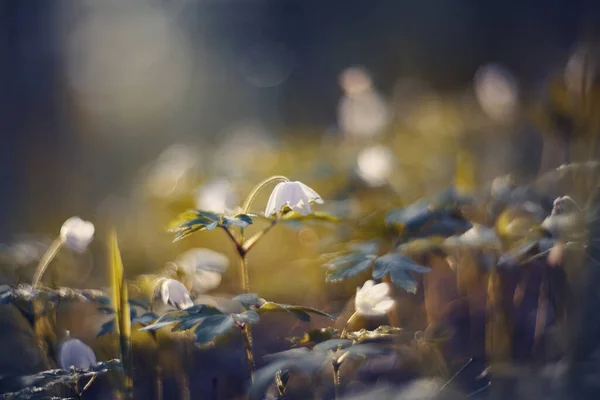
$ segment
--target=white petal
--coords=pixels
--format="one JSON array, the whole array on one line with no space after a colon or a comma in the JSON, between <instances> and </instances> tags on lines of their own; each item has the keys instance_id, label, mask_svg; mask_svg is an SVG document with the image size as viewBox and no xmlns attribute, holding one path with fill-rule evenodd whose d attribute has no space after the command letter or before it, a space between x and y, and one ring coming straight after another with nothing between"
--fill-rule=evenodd
<instances>
[{"instance_id":1,"label":"white petal","mask_svg":"<svg viewBox=\"0 0 600 400\"><path fill-rule=\"evenodd\" d=\"M283 182L276 185L271 194L267 203L265 211L265 216L269 217L274 214L278 214L282 206L286 203L281 203L280 198L280 193L286 182Z\"/></svg>"},{"instance_id":2,"label":"white petal","mask_svg":"<svg viewBox=\"0 0 600 400\"><path fill-rule=\"evenodd\" d=\"M61 240L65 245L73 250L80 252L83 252L92 241L95 231L95 227L91 222L85 221L78 217L72 217L65 221L61 228L60 233Z\"/></svg>"},{"instance_id":3,"label":"white petal","mask_svg":"<svg viewBox=\"0 0 600 400\"><path fill-rule=\"evenodd\" d=\"M385 299L385 300L378 302L374 308L373 309L378 312L383 313L387 312L388 311L392 308L394 304L394 300L390 299Z\"/></svg>"},{"instance_id":4,"label":"white petal","mask_svg":"<svg viewBox=\"0 0 600 400\"><path fill-rule=\"evenodd\" d=\"M97 364L96 357L92 349L78 339L69 339L63 343L60 349L59 360L59 366L63 369L68 369L72 366L76 368L84 369Z\"/></svg>"},{"instance_id":5,"label":"white petal","mask_svg":"<svg viewBox=\"0 0 600 400\"><path fill-rule=\"evenodd\" d=\"M299 185L294 185L293 190L293 195L292 199L289 203L291 209L299 214L303 215L307 215L311 213L311 209L309 200L302 189Z\"/></svg>"},{"instance_id":6,"label":"white petal","mask_svg":"<svg viewBox=\"0 0 600 400\"><path fill-rule=\"evenodd\" d=\"M220 272L212 271L200 270L202 271L197 271L196 275L194 278L192 288L199 294L207 292L214 289L220 285L222 277Z\"/></svg>"},{"instance_id":7,"label":"white petal","mask_svg":"<svg viewBox=\"0 0 600 400\"><path fill-rule=\"evenodd\" d=\"M385 282L383 282L373 286L369 289L369 295L370 297L379 299L385 297L389 294L390 289L389 285Z\"/></svg>"},{"instance_id":8,"label":"white petal","mask_svg":"<svg viewBox=\"0 0 600 400\"><path fill-rule=\"evenodd\" d=\"M368 280L363 284L362 289L363 290L368 291L369 289L375 285L375 281L373 280Z\"/></svg>"},{"instance_id":9,"label":"white petal","mask_svg":"<svg viewBox=\"0 0 600 400\"><path fill-rule=\"evenodd\" d=\"M296 183L301 187L305 195L311 202L315 202L319 204L320 204L324 203L321 197L318 193L308 186L299 181L298 181L294 183Z\"/></svg>"}]
</instances>

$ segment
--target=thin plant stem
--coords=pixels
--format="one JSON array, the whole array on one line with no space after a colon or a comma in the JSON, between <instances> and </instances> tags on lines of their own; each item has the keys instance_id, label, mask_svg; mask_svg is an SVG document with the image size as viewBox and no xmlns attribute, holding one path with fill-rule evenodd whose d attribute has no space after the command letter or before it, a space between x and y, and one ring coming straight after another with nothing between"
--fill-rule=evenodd
<instances>
[{"instance_id":1,"label":"thin plant stem","mask_svg":"<svg viewBox=\"0 0 600 400\"><path fill-rule=\"evenodd\" d=\"M346 323L342 332L340 336L342 338L344 338L347 332L347 330L353 321L357 318L359 314L358 311L355 311L350 317Z\"/></svg>"},{"instance_id":2,"label":"thin plant stem","mask_svg":"<svg viewBox=\"0 0 600 400\"><path fill-rule=\"evenodd\" d=\"M276 175L265 179L257 184L250 193L243 204L242 208L244 213L248 212L251 205L255 198L263 187L270 183L278 181L289 182L289 180L286 176Z\"/></svg>"},{"instance_id":3,"label":"thin plant stem","mask_svg":"<svg viewBox=\"0 0 600 400\"><path fill-rule=\"evenodd\" d=\"M34 299L32 304L33 308L33 326L38 346L40 350L44 363L48 368L52 365L48 356L48 349L43 337L42 331L43 331L42 325L48 323L41 320L41 316L44 308L42 302L38 299ZM40 283L44 273L47 269L50 263L58 253L64 243L61 237L59 235L52 243L41 259L35 272L32 282L32 286L34 289L38 287Z\"/></svg>"},{"instance_id":4,"label":"thin plant stem","mask_svg":"<svg viewBox=\"0 0 600 400\"><path fill-rule=\"evenodd\" d=\"M59 235L52 243L46 252L41 259L36 269L32 283L32 285L35 289L39 284L43 275L51 261L53 260L58 252L61 248L64 242Z\"/></svg>"},{"instance_id":5,"label":"thin plant stem","mask_svg":"<svg viewBox=\"0 0 600 400\"><path fill-rule=\"evenodd\" d=\"M253 340L251 331L250 324L245 324L241 330L244 339L244 343L246 355L248 366L248 371L251 382L254 382L254 367L255 365L253 355Z\"/></svg>"},{"instance_id":6,"label":"thin plant stem","mask_svg":"<svg viewBox=\"0 0 600 400\"><path fill-rule=\"evenodd\" d=\"M473 358L472 357L453 375L437 390L436 394L439 394L457 377L473 362Z\"/></svg>"},{"instance_id":7,"label":"thin plant stem","mask_svg":"<svg viewBox=\"0 0 600 400\"><path fill-rule=\"evenodd\" d=\"M340 377L339 371L341 364L337 363L337 361L333 361L332 364L333 373L334 391L334 399L338 399L339 395Z\"/></svg>"}]
</instances>

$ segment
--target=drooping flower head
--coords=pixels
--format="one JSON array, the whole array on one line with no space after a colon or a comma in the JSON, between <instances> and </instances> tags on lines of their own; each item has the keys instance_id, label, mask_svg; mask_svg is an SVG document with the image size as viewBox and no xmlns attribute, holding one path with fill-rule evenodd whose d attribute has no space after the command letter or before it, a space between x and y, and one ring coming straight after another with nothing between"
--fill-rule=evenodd
<instances>
[{"instance_id":1,"label":"drooping flower head","mask_svg":"<svg viewBox=\"0 0 600 400\"><path fill-rule=\"evenodd\" d=\"M60 232L60 236L63 243L69 248L78 252L83 252L91 242L93 239L95 231L95 227L91 222L82 220L80 217L75 216L66 220L62 226Z\"/></svg>"},{"instance_id":2,"label":"drooping flower head","mask_svg":"<svg viewBox=\"0 0 600 400\"><path fill-rule=\"evenodd\" d=\"M390 288L388 283L383 283L375 284L374 280L369 280L364 283L363 288L357 288L355 303L356 312L361 315L371 316L384 315L394 304L394 300L389 297L389 292Z\"/></svg>"},{"instance_id":3,"label":"drooping flower head","mask_svg":"<svg viewBox=\"0 0 600 400\"><path fill-rule=\"evenodd\" d=\"M86 369L96 364L97 362L95 354L91 348L78 339L68 337L62 344L59 351L58 363L60 368L64 369L68 369L72 366L79 369Z\"/></svg>"},{"instance_id":4,"label":"drooping flower head","mask_svg":"<svg viewBox=\"0 0 600 400\"><path fill-rule=\"evenodd\" d=\"M173 306L179 309L184 309L189 307L194 304L190 296L188 289L180 282L174 279L164 279L160 286L160 292L161 298L164 304Z\"/></svg>"},{"instance_id":5,"label":"drooping flower head","mask_svg":"<svg viewBox=\"0 0 600 400\"><path fill-rule=\"evenodd\" d=\"M268 218L273 215L279 215L286 207L301 215L309 215L312 211L310 204L313 203L322 204L323 201L319 194L311 188L299 181L292 182L283 182L278 184L274 189L270 196L266 207L265 214Z\"/></svg>"}]
</instances>

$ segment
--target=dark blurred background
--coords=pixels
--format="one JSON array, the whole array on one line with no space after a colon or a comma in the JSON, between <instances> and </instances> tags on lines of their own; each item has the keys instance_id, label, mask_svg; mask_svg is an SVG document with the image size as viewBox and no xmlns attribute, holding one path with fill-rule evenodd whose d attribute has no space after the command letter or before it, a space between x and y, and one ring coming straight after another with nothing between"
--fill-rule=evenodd
<instances>
[{"instance_id":1,"label":"dark blurred background","mask_svg":"<svg viewBox=\"0 0 600 400\"><path fill-rule=\"evenodd\" d=\"M26 0L0 0L0 92L2 117L0 149L0 241L22 232L52 232L69 215L91 215L110 193L126 193L139 169L157 156L166 145L180 140L208 149L233 130L243 137L245 128L267 131L274 137L289 135L320 136L336 125L336 110L341 94L337 76L348 66L363 65L370 73L377 91L390 99L401 77L417 77L441 92L470 88L476 69L484 63L497 62L507 66L518 81L524 97L534 92L554 69L561 68L577 40L594 30L600 8L598 2L535 0L505 1L452 0L323 1L289 0Z\"/></svg>"}]
</instances>

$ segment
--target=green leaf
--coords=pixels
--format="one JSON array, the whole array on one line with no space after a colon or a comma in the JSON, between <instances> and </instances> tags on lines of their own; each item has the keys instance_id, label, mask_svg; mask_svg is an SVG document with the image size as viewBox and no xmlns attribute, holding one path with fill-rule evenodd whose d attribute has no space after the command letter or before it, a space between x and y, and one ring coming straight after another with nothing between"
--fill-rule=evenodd
<instances>
[{"instance_id":1,"label":"green leaf","mask_svg":"<svg viewBox=\"0 0 600 400\"><path fill-rule=\"evenodd\" d=\"M247 310L253 307L259 307L265 303L266 301L265 300L260 298L257 294L251 293L247 293L249 294L242 294L237 296L232 299L235 301L237 301L241 303L243 307Z\"/></svg>"},{"instance_id":2,"label":"green leaf","mask_svg":"<svg viewBox=\"0 0 600 400\"><path fill-rule=\"evenodd\" d=\"M99 331L96 336L97 337L103 336L103 335L112 333L116 331L116 323L115 319L111 319L111 320L103 324L102 325Z\"/></svg>"},{"instance_id":3,"label":"green leaf","mask_svg":"<svg viewBox=\"0 0 600 400\"><path fill-rule=\"evenodd\" d=\"M230 331L234 325L234 320L232 316L228 315L215 315L210 317L206 317L201 324L196 327L195 332L195 339L198 344L206 344L214 341L217 337Z\"/></svg>"},{"instance_id":4,"label":"green leaf","mask_svg":"<svg viewBox=\"0 0 600 400\"><path fill-rule=\"evenodd\" d=\"M313 343L317 344L328 340L332 338L337 332L336 328L330 327L325 328L317 329L310 330L300 337L295 337L285 338L289 341L295 346Z\"/></svg>"},{"instance_id":5,"label":"green leaf","mask_svg":"<svg viewBox=\"0 0 600 400\"><path fill-rule=\"evenodd\" d=\"M358 343L370 340L378 340L387 338L398 335L404 332L402 328L387 326L389 325L384 325L380 326L374 330L370 330L362 329L358 331L348 332L347 335L348 338Z\"/></svg>"},{"instance_id":6,"label":"green leaf","mask_svg":"<svg viewBox=\"0 0 600 400\"><path fill-rule=\"evenodd\" d=\"M257 311L253 310L249 310L240 314L233 314L232 316L236 322L241 323L245 323L245 324L249 323L252 324L257 323L260 319L260 317Z\"/></svg>"},{"instance_id":7,"label":"green leaf","mask_svg":"<svg viewBox=\"0 0 600 400\"><path fill-rule=\"evenodd\" d=\"M417 264L408 257L402 254L396 253L389 253L376 259L372 275L374 279L382 279L384 276L389 274L390 278L395 285L411 293L416 293L417 287L417 283L409 272L426 273L431 272L430 268L425 267Z\"/></svg>"},{"instance_id":8,"label":"green leaf","mask_svg":"<svg viewBox=\"0 0 600 400\"><path fill-rule=\"evenodd\" d=\"M238 214L232 217L228 216L224 216L222 219L222 225L226 227L233 226L237 226L243 228L245 228L253 223L252 219L249 215L245 214Z\"/></svg>"},{"instance_id":9,"label":"green leaf","mask_svg":"<svg viewBox=\"0 0 600 400\"><path fill-rule=\"evenodd\" d=\"M197 323L201 319L205 317L219 315L224 315L221 311L214 307L206 305L198 304L183 310L173 311L168 313L157 319L155 323L142 328L139 330L156 330L175 323L186 321L184 325L189 325L194 318L198 319Z\"/></svg>"},{"instance_id":10,"label":"green leaf","mask_svg":"<svg viewBox=\"0 0 600 400\"><path fill-rule=\"evenodd\" d=\"M281 220L286 221L299 221L306 222L311 221L324 222L328 222L332 223L339 222L338 218L332 215L326 213L320 212L316 212L305 215L302 215L293 211L285 213Z\"/></svg>"},{"instance_id":11,"label":"green leaf","mask_svg":"<svg viewBox=\"0 0 600 400\"><path fill-rule=\"evenodd\" d=\"M258 309L258 313L261 314L269 312L288 312L293 314L299 319L303 321L310 321L311 319L309 313L311 313L327 317L331 319L335 319L335 317L316 309L302 306L281 304L272 302L267 302Z\"/></svg>"},{"instance_id":12,"label":"green leaf","mask_svg":"<svg viewBox=\"0 0 600 400\"><path fill-rule=\"evenodd\" d=\"M326 279L327 282L335 282L346 278L355 276L368 269L376 258L376 256L371 254L356 253L352 253L330 260L324 265L332 269Z\"/></svg>"},{"instance_id":13,"label":"green leaf","mask_svg":"<svg viewBox=\"0 0 600 400\"><path fill-rule=\"evenodd\" d=\"M313 347L313 351L320 352L324 352L333 351L346 348L352 346L353 343L352 340L335 338L337 339L331 339L324 342L318 344Z\"/></svg>"},{"instance_id":14,"label":"green leaf","mask_svg":"<svg viewBox=\"0 0 600 400\"><path fill-rule=\"evenodd\" d=\"M346 349L349 356L350 355L354 355L364 357L379 355L384 353L383 349L372 344L356 344Z\"/></svg>"},{"instance_id":15,"label":"green leaf","mask_svg":"<svg viewBox=\"0 0 600 400\"><path fill-rule=\"evenodd\" d=\"M132 324L137 323L141 324L145 326L149 324L159 318L160 317L156 314L152 312L148 312L138 317L133 318L132 320Z\"/></svg>"},{"instance_id":16,"label":"green leaf","mask_svg":"<svg viewBox=\"0 0 600 400\"><path fill-rule=\"evenodd\" d=\"M196 210L188 210L179 216L174 222L170 224L169 232L176 233L174 241L180 240L196 232L203 230L211 230L217 227L221 218L221 216L215 213L211 212Z\"/></svg>"},{"instance_id":17,"label":"green leaf","mask_svg":"<svg viewBox=\"0 0 600 400\"><path fill-rule=\"evenodd\" d=\"M422 200L407 206L407 207L389 212L385 220L386 224L398 227L404 230L412 231L420 229L427 221L435 215L435 211L430 206L428 202Z\"/></svg>"}]
</instances>

